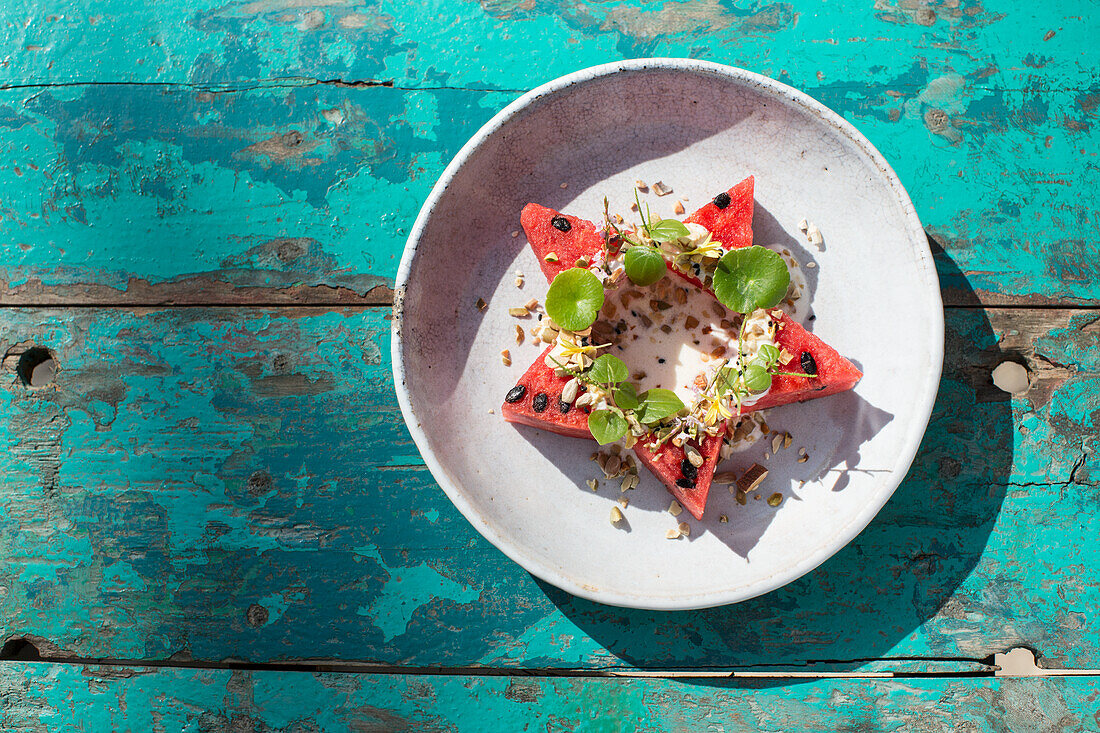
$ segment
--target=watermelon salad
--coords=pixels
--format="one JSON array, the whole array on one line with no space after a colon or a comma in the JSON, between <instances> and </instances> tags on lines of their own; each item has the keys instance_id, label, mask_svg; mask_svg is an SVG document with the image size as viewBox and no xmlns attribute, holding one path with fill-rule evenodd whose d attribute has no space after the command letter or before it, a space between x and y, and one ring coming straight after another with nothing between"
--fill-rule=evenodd
<instances>
[{"instance_id":1,"label":"watermelon salad","mask_svg":"<svg viewBox=\"0 0 1100 733\"><path fill-rule=\"evenodd\" d=\"M506 395L501 411L505 420L599 443L610 450L594 454L607 476L623 475L623 493L637 485L637 464L648 468L675 497L670 508L677 515L681 507L701 520L719 462L767 433L761 410L851 390L863 375L852 363L803 327L806 281L790 250L753 245L752 227L754 178L749 176L682 220L655 218L636 195L637 224L605 210L602 225L530 202L521 212L521 225L550 285L540 314L533 300L512 315L538 317L529 333L546 347ZM768 471L755 463L735 480L742 494L759 486ZM685 535L690 529L683 522L669 537ZM612 509L612 523L622 520L621 510Z\"/></svg>"}]
</instances>

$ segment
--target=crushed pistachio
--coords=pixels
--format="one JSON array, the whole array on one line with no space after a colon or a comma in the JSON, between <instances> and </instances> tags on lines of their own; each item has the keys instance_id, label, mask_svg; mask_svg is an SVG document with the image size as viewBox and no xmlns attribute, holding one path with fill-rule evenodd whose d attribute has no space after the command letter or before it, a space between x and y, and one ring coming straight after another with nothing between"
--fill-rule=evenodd
<instances>
[{"instance_id":1,"label":"crushed pistachio","mask_svg":"<svg viewBox=\"0 0 1100 733\"><path fill-rule=\"evenodd\" d=\"M719 519L720 523L728 523L728 516L725 514L720 514Z\"/></svg>"},{"instance_id":2,"label":"crushed pistachio","mask_svg":"<svg viewBox=\"0 0 1100 733\"><path fill-rule=\"evenodd\" d=\"M587 479L586 483L590 489L594 492L598 490L599 483L597 479L593 478L594 479Z\"/></svg>"},{"instance_id":3,"label":"crushed pistachio","mask_svg":"<svg viewBox=\"0 0 1100 733\"><path fill-rule=\"evenodd\" d=\"M551 251L546 254L543 258L545 262L552 263L558 262L558 256L555 252Z\"/></svg>"},{"instance_id":4,"label":"crushed pistachio","mask_svg":"<svg viewBox=\"0 0 1100 733\"><path fill-rule=\"evenodd\" d=\"M767 500L768 506L776 507L781 504L783 499L783 495L778 492L774 492Z\"/></svg>"}]
</instances>

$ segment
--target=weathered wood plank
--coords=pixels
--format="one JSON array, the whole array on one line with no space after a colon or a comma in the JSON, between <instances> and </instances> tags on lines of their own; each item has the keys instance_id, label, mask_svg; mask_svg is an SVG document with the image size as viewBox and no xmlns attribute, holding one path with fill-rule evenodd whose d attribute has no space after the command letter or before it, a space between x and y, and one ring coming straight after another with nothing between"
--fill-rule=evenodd
<instances>
[{"instance_id":1,"label":"weathered wood plank","mask_svg":"<svg viewBox=\"0 0 1100 733\"><path fill-rule=\"evenodd\" d=\"M1051 666L1098 668L1100 622L1088 610L1098 601L1096 485L1100 467L1094 442L1100 423L1100 322L1095 311L953 310L948 313L948 358L932 423L909 477L872 525L836 557L805 578L765 597L731 607L676 614L625 611L584 602L537 583L474 533L423 469L393 403L385 309L11 309L0 320L0 353L6 354L0 402L0 503L0 640L31 637L43 655L135 659L356 660L399 665L612 668L734 668L818 665L852 670L886 657L885 666L922 668L929 656L969 663L1016 645L1035 647ZM54 386L29 390L12 371L30 342L53 350L61 367ZM1025 361L1036 379L1028 398L1010 400L990 384L989 371L1007 357Z\"/></svg>"},{"instance_id":2,"label":"weathered wood plank","mask_svg":"<svg viewBox=\"0 0 1100 733\"><path fill-rule=\"evenodd\" d=\"M852 120L883 152L904 181L929 232L957 263L967 282L944 279L949 304L1100 304L1100 270L1086 234L1099 221L1095 201L1081 194L1100 187L1096 115L1100 89L1079 49L1087 40L1087 4L1005 2L993 9L969 0L954 7L830 2L812 10L783 3L669 5L657 13L640 3L574 8L483 3L421 2L390 8L272 2L160 4L155 15L125 7L55 10L7 5L5 32L15 50L6 71L10 82L44 84L0 92L0 184L0 302L28 304L125 303L356 303L385 301L407 231L433 180L475 129L524 89L588 64L653 53L704 57L757 70L798 86ZM317 81L376 78L395 87L351 87ZM140 43L95 44L100 36L141 39ZM103 61L90 79L89 53ZM163 245L149 257L149 241Z\"/></svg>"},{"instance_id":3,"label":"weathered wood plank","mask_svg":"<svg viewBox=\"0 0 1100 733\"><path fill-rule=\"evenodd\" d=\"M1095 730L1100 684L1092 677L874 680L703 680L389 675L103 667L13 663L0 667L0 723L11 733L50 731L300 731L304 730L425 731L614 731L618 733L703 730L773 733L793 731L905 731L915 733L992 730L1016 733Z\"/></svg>"}]
</instances>

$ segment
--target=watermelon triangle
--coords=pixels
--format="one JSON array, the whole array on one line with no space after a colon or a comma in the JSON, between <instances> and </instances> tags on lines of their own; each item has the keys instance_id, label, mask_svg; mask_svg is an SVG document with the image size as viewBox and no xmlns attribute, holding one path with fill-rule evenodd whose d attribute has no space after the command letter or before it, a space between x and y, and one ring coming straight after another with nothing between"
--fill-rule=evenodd
<instances>
[{"instance_id":1,"label":"watermelon triangle","mask_svg":"<svg viewBox=\"0 0 1100 733\"><path fill-rule=\"evenodd\" d=\"M707 436L702 442L700 450L704 460L704 464L696 469L697 474L693 486L681 486L678 481L684 480L684 463L687 459L685 450L670 443L665 444L656 454L645 447L645 443L653 440L651 435L635 444L634 451L640 463L648 468L666 487L679 503L697 519L701 519L705 508L712 479L719 461L719 456L724 438L724 426L718 436Z\"/></svg>"},{"instance_id":2,"label":"watermelon triangle","mask_svg":"<svg viewBox=\"0 0 1100 733\"><path fill-rule=\"evenodd\" d=\"M529 202L521 212L521 224L531 246L538 258L540 266L548 281L552 281L557 274L575 266L578 259L585 258L591 263L596 254L602 251L604 240L593 222L577 217L562 214L552 209ZM546 256L552 253L557 261L547 262ZM561 231L567 227L560 222L563 218L568 224L568 231ZM555 219L561 228L554 226Z\"/></svg>"},{"instance_id":3,"label":"watermelon triangle","mask_svg":"<svg viewBox=\"0 0 1100 733\"><path fill-rule=\"evenodd\" d=\"M752 224L754 204L754 176L749 176L725 192L730 202L721 201L723 207L718 207L719 197L692 213L684 222L689 223L697 223L707 228L711 232L714 239L722 243L726 250L741 248L751 246L753 239Z\"/></svg>"},{"instance_id":4,"label":"watermelon triangle","mask_svg":"<svg viewBox=\"0 0 1100 733\"><path fill-rule=\"evenodd\" d=\"M852 389L863 375L857 367L818 337L808 331L782 311L773 311L773 317L778 316L779 328L775 340L777 346L793 355L793 360L784 369L791 372L806 372L816 369L816 378L783 376L773 377L771 390L754 404L744 407L742 412L750 412L826 396ZM809 354L809 360L803 365L804 354Z\"/></svg>"},{"instance_id":5,"label":"watermelon triangle","mask_svg":"<svg viewBox=\"0 0 1100 733\"><path fill-rule=\"evenodd\" d=\"M568 410L562 411L562 391L571 378L558 376L553 368L546 365L544 361L554 346L549 345L518 381L517 386L523 386L523 394L512 402L505 401L500 409L506 421L527 425L571 437L591 438L587 420L589 410L570 405ZM541 394L546 396L546 406L539 409L543 402L536 403L536 398Z\"/></svg>"}]
</instances>

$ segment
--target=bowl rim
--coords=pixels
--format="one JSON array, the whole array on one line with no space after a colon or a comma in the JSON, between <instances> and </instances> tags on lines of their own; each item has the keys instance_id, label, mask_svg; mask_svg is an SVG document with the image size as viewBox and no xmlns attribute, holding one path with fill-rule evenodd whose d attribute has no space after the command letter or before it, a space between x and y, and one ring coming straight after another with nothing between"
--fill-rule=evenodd
<instances>
[{"instance_id":1,"label":"bowl rim","mask_svg":"<svg viewBox=\"0 0 1100 733\"><path fill-rule=\"evenodd\" d=\"M592 601L622 607L652 610L693 610L741 602L777 589L808 573L841 550L869 524L904 480L926 431L938 390L944 356L944 322L939 280L928 244L916 247L918 275L926 279L939 316L930 324L931 364L915 404L915 416L901 444L888 489L875 497L825 544L786 569L734 589L664 597L604 590L576 581L555 568L526 555L522 547L499 532L466 500L464 493L435 456L413 406L406 382L406 367L402 352L404 297L421 237L440 199L458 172L485 141L538 99L578 85L621 72L671 71L715 77L753 87L799 106L849 139L884 176L902 211L908 237L915 243L925 242L926 236L908 193L883 155L849 121L799 90L755 72L708 61L678 58L644 58L619 61L585 68L540 85L513 101L484 124L467 142L444 169L421 208L408 237L395 280L391 342L391 356L395 390L403 418L430 472L456 507L483 537L531 574L574 595Z\"/></svg>"}]
</instances>

